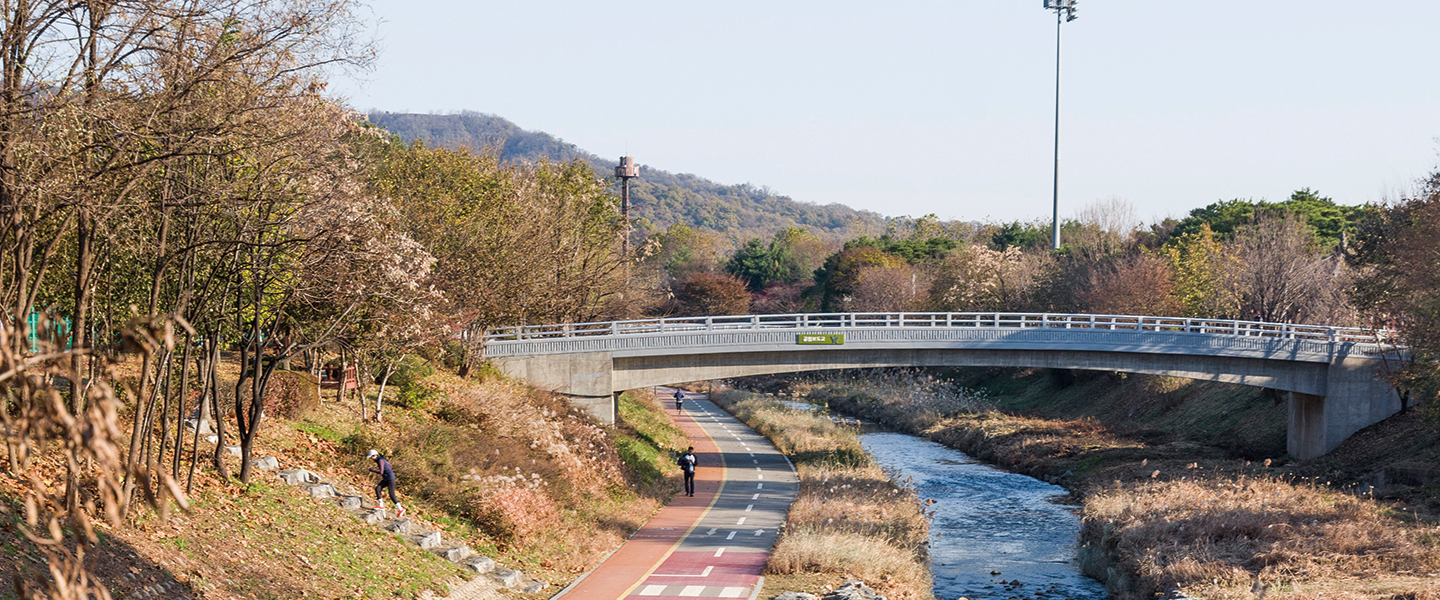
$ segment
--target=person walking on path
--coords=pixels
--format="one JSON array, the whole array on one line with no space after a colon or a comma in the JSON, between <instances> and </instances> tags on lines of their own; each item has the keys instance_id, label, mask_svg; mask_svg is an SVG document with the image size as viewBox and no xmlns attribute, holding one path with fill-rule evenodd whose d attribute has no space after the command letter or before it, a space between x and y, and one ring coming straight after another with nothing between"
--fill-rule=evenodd
<instances>
[{"instance_id":1,"label":"person walking on path","mask_svg":"<svg viewBox=\"0 0 1440 600\"><path fill-rule=\"evenodd\" d=\"M694 452L694 447L690 446L686 451L676 462L682 469L684 476L685 495L694 497L695 485L695 469L697 462Z\"/></svg>"},{"instance_id":2,"label":"person walking on path","mask_svg":"<svg viewBox=\"0 0 1440 600\"><path fill-rule=\"evenodd\" d=\"M682 390L676 389L673 398L675 399L677 411L683 409L684 394Z\"/></svg>"},{"instance_id":3,"label":"person walking on path","mask_svg":"<svg viewBox=\"0 0 1440 600\"><path fill-rule=\"evenodd\" d=\"M377 468L369 469L370 472L379 474L381 478L380 482L376 484L374 490L377 500L377 508L384 510L385 506L381 494L384 489L388 488L389 496L397 510L397 517L403 517L406 511L399 501L396 495L396 482L395 475L389 462L374 449L370 449L366 457L375 461Z\"/></svg>"}]
</instances>

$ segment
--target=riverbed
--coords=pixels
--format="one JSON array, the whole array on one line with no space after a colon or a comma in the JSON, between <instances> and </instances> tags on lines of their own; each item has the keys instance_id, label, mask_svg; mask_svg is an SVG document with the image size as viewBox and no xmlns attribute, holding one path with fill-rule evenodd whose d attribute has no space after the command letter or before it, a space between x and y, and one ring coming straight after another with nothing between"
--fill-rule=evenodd
<instances>
[{"instance_id":1,"label":"riverbed","mask_svg":"<svg viewBox=\"0 0 1440 600\"><path fill-rule=\"evenodd\" d=\"M880 432L860 435L861 444L893 478L912 486L922 500L933 499L930 538L930 557L936 599L1007 600L1014 598L1101 600L1109 597L1100 583L1081 574L1075 557L1080 520L1071 508L1056 502L1067 494L1063 488L1035 479L985 465L954 449L910 435Z\"/></svg>"}]
</instances>

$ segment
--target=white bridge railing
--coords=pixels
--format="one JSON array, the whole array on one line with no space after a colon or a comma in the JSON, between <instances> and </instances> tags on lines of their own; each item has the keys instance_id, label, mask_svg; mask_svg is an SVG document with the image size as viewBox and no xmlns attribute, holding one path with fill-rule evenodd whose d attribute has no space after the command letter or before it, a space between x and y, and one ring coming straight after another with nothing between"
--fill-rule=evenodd
<instances>
[{"instance_id":1,"label":"white bridge railing","mask_svg":"<svg viewBox=\"0 0 1440 600\"><path fill-rule=\"evenodd\" d=\"M899 312L895 313L822 313L662 318L586 323L517 326L492 329L484 335L485 343L692 332L790 329L927 328L976 328L1009 329L1037 328L1144 331L1372 344L1397 342L1392 331L1355 328L1233 320L1121 315L1032 313L933 313Z\"/></svg>"}]
</instances>

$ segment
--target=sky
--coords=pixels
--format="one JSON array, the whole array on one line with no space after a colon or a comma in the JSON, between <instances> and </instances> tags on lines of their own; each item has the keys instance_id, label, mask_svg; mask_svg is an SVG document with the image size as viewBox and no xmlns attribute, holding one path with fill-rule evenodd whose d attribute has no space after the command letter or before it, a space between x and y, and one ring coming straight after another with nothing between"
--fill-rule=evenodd
<instances>
[{"instance_id":1,"label":"sky","mask_svg":"<svg viewBox=\"0 0 1440 600\"><path fill-rule=\"evenodd\" d=\"M362 10L381 51L374 68L333 80L331 90L356 109L424 113L474 111L501 116L526 129L547 132L603 157L633 156L643 165L729 184L750 183L803 202L843 204L891 216L935 214L944 219L1048 221L1051 212L1055 114L1056 18L1039 0L859 1L841 0L615 1L375 0ZM1062 25L1059 196L1062 219L1089 203L1118 197L1131 202L1140 218L1151 221L1224 199L1282 200L1305 186L1346 205L1394 199L1440 163L1440 54L1433 42L1440 1L1216 0L1208 3L1125 0L1078 0L1078 19Z\"/></svg>"}]
</instances>

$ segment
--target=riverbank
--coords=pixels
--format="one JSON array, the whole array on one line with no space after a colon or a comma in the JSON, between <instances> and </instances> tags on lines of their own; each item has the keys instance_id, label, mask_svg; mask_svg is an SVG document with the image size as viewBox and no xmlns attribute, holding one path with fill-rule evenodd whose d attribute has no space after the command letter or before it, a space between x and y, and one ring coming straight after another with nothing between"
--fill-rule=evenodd
<instances>
[{"instance_id":1,"label":"riverbank","mask_svg":"<svg viewBox=\"0 0 1440 600\"><path fill-rule=\"evenodd\" d=\"M728 388L714 392L713 401L762 435L790 458L800 479L799 492L766 565L765 597L770 598L786 590L822 594L849 579L858 578L892 600L931 599L931 578L925 564L929 522L914 492L893 482L867 455L858 440L859 428L835 424L826 417L810 412L787 408L775 399Z\"/></svg>"},{"instance_id":2,"label":"riverbank","mask_svg":"<svg viewBox=\"0 0 1440 600\"><path fill-rule=\"evenodd\" d=\"M1066 486L1083 513L1081 560L1086 573L1102 581L1116 599L1129 600L1176 592L1207 598L1255 598L1262 589L1268 598L1364 598L1427 599L1440 597L1440 526L1372 498L1344 493L1322 482L1306 482L1276 460L1236 458L1236 452L1144 427L1114 427L1093 418L1068 419L1027 416L1001 410L982 393L930 378L889 381L871 376L861 380L790 386L791 393L807 393L810 401L828 404L833 410L869 419L895 430L928 438L1006 468ZM1054 386L1044 374L1031 382L1031 387ZM1174 385L1170 382L1136 382L1142 385Z\"/></svg>"}]
</instances>

